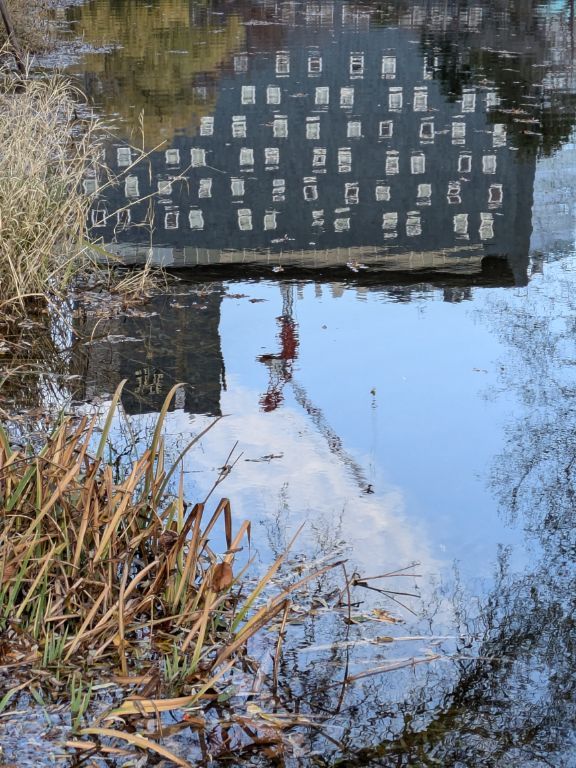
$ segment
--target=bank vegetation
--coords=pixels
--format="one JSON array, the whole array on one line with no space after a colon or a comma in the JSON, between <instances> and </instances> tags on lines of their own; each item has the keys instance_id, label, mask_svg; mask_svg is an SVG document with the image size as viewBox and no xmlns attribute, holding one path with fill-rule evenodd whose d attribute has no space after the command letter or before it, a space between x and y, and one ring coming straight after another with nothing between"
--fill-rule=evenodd
<instances>
[{"instance_id":1,"label":"bank vegetation","mask_svg":"<svg viewBox=\"0 0 576 768\"><path fill-rule=\"evenodd\" d=\"M89 245L86 228L90 199L82 191L82 179L97 161L100 142L95 121L78 119L79 95L64 78L56 76L40 79L29 78L24 81L5 67L1 73L2 79L0 94L0 310L7 316L46 301L48 295L61 293L88 264Z\"/></svg>"},{"instance_id":2,"label":"bank vegetation","mask_svg":"<svg viewBox=\"0 0 576 768\"><path fill-rule=\"evenodd\" d=\"M186 727L204 728L204 707L219 696L224 698L235 672L245 673L247 645L275 620L286 622L291 612L291 595L333 566L313 568L284 584L277 578L285 557L278 558L260 578L248 580L250 524L244 521L235 531L229 501L190 503L185 499L181 460L204 433L197 435L171 465L164 450L163 423L175 390L169 394L147 448L135 460L120 467L107 458L122 386L118 387L108 412L79 418L63 417L48 438L33 447L16 445L7 430L0 428L0 668L8 673L7 693L0 699L0 712L7 710L26 692L40 702L65 702L70 709L71 727L78 737L68 745L79 750L101 749L92 739L117 740L158 753L180 765L189 765L134 728L136 721L178 710ZM111 706L93 722L92 699L98 686L115 683ZM222 540L223 550L218 554L213 540Z\"/></svg>"}]
</instances>

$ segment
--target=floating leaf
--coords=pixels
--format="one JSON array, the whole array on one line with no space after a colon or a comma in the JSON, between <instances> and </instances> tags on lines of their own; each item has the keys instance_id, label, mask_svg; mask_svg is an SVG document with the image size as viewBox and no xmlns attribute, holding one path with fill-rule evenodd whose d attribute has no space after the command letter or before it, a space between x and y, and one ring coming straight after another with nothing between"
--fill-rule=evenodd
<instances>
[{"instance_id":1,"label":"floating leaf","mask_svg":"<svg viewBox=\"0 0 576 768\"><path fill-rule=\"evenodd\" d=\"M403 623L402 619L391 614L387 611L383 609L374 609L372 612L372 618L377 621L385 623L395 624L399 623Z\"/></svg>"},{"instance_id":2,"label":"floating leaf","mask_svg":"<svg viewBox=\"0 0 576 768\"><path fill-rule=\"evenodd\" d=\"M214 568L212 576L212 590L218 593L227 590L233 583L234 579L232 567L229 562L222 562L217 564Z\"/></svg>"}]
</instances>

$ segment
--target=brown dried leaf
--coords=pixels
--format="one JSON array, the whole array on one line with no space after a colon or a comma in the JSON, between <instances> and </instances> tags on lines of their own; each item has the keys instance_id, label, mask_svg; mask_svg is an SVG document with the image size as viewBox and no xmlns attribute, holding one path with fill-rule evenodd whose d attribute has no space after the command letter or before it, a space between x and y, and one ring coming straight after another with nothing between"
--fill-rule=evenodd
<instances>
[{"instance_id":1,"label":"brown dried leaf","mask_svg":"<svg viewBox=\"0 0 576 768\"><path fill-rule=\"evenodd\" d=\"M223 562L216 565L213 571L211 585L213 591L218 592L224 591L232 585L234 579L232 567L229 562Z\"/></svg>"},{"instance_id":2,"label":"brown dried leaf","mask_svg":"<svg viewBox=\"0 0 576 768\"><path fill-rule=\"evenodd\" d=\"M372 613L375 620L385 623L395 624L399 623L403 623L403 620L391 614L387 611L383 609L373 609Z\"/></svg>"},{"instance_id":3,"label":"brown dried leaf","mask_svg":"<svg viewBox=\"0 0 576 768\"><path fill-rule=\"evenodd\" d=\"M178 539L178 532L171 530L166 530L159 536L159 546L162 551L166 553L170 551Z\"/></svg>"},{"instance_id":4,"label":"brown dried leaf","mask_svg":"<svg viewBox=\"0 0 576 768\"><path fill-rule=\"evenodd\" d=\"M2 561L0 561L0 579L1 583L6 583L12 579L16 575L18 568L14 562L10 563L5 563Z\"/></svg>"}]
</instances>

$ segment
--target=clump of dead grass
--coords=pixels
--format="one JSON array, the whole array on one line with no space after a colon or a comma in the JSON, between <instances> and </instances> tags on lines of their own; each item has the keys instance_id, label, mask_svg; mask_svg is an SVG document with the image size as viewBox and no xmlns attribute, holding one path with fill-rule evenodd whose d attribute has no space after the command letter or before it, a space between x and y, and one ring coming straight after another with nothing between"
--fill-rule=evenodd
<instances>
[{"instance_id":1,"label":"clump of dead grass","mask_svg":"<svg viewBox=\"0 0 576 768\"><path fill-rule=\"evenodd\" d=\"M178 466L166 467L161 429L173 392L164 405L148 450L121 475L103 457L120 392L119 388L96 446L94 440L100 417L65 418L41 448L32 454L11 448L8 434L0 427L0 632L17 634L20 642L27 639L32 664L37 664L55 644L63 643L55 661L75 661L86 652L92 660L106 660L128 672L131 645L159 624L167 636L180 638L182 652L192 649L194 670L201 659L217 614L221 620L217 654L211 638L210 668L221 665L232 653L227 641L238 649L250 634L250 628L272 618L283 606L285 595L248 619L247 614L264 582L241 608L228 600L228 593L234 582L233 561L245 536L249 534L249 523L244 523L234 537L229 501L222 499L206 523L204 504L187 505L182 488L171 498L166 492ZM218 522L224 524L227 552L220 561L211 553L207 540ZM225 624L232 634L220 632Z\"/></svg>"},{"instance_id":2,"label":"clump of dead grass","mask_svg":"<svg viewBox=\"0 0 576 768\"><path fill-rule=\"evenodd\" d=\"M0 93L0 311L9 317L22 312L28 307L45 303L48 296L62 294L73 279L89 264L89 251L86 236L86 224L91 199L83 193L81 183L88 169L97 163L100 145L96 121L90 120L78 121L78 95L66 80L58 76L45 79L28 79L24 82L5 68L0 74L4 81Z\"/></svg>"},{"instance_id":3,"label":"clump of dead grass","mask_svg":"<svg viewBox=\"0 0 576 768\"><path fill-rule=\"evenodd\" d=\"M263 577L244 590L245 567L234 563L238 553L250 542L250 524L246 521L233 533L230 502L223 498L208 515L206 503L188 504L177 476L182 457L204 433L192 440L172 466L166 465L162 429L175 387L166 400L147 451L123 469L104 459L123 385L119 386L106 417L63 418L51 436L33 450L13 446L8 432L0 427L0 665L8 665L18 683L0 701L0 712L27 684L32 691L39 682L60 697L68 690L72 714L79 723L90 702L91 682L116 673L129 685L144 679L152 682L140 696L128 698L109 714L116 724L126 717L196 706L207 696L214 698L220 679L241 662L248 642L278 615L290 612L290 594L331 567L322 567L286 587L276 586L274 596L263 599L284 559L274 562ZM210 543L221 525L226 551L217 557ZM84 735L107 734L106 729L88 728Z\"/></svg>"}]
</instances>

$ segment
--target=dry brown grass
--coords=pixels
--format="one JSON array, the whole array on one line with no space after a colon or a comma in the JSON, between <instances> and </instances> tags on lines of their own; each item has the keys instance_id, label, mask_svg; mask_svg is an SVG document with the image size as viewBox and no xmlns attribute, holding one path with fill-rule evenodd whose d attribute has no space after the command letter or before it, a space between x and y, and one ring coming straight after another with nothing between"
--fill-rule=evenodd
<instances>
[{"instance_id":1,"label":"dry brown grass","mask_svg":"<svg viewBox=\"0 0 576 768\"><path fill-rule=\"evenodd\" d=\"M0 312L9 315L21 313L32 304L45 302L47 296L61 294L88 263L88 246L86 238L86 221L91 199L82 192L81 182L87 171L97 163L99 144L95 121L85 120L80 126L77 117L78 95L63 78L56 76L43 80L28 79L21 91L19 79L4 70L4 86L0 91Z\"/></svg>"},{"instance_id":2,"label":"dry brown grass","mask_svg":"<svg viewBox=\"0 0 576 768\"><path fill-rule=\"evenodd\" d=\"M210 637L211 668L221 665L251 635L249 628L273 617L284 605L285 594L248 619L247 611L263 588L265 581L240 608L228 595L234 581L232 562L250 528L245 522L234 536L229 501L221 500L206 522L205 504L188 505L184 500L182 486L173 498L166 492L178 466L166 467L161 429L171 396L160 415L149 449L118 478L113 466L102 459L120 393L119 389L94 452L90 452L99 423L99 417L83 417L78 423L67 417L34 455L11 448L7 432L0 431L0 631L17 634L20 644L25 638L30 652L26 663L38 664L56 642L63 642L56 661L72 661L89 652L91 660L107 660L127 672L130 645L159 624L170 637L179 637L182 651L193 650L193 670L203 656L204 646ZM220 561L212 555L208 544L210 534L218 523L223 525L228 550ZM219 633L218 643L212 635L215 614L230 628L232 635Z\"/></svg>"},{"instance_id":3,"label":"dry brown grass","mask_svg":"<svg viewBox=\"0 0 576 768\"><path fill-rule=\"evenodd\" d=\"M64 418L49 438L33 450L13 447L8 433L0 427L0 666L11 670L15 685L0 701L1 712L22 689L40 685L59 698L67 692L73 721L78 727L90 703L91 682L120 677L133 691L135 683L146 681L141 695L129 697L108 715L116 725L124 718L196 706L218 689L220 679L242 661L248 641L281 614L289 615L291 594L332 566L323 566L285 587L272 585L284 558L276 560L260 580L245 588L245 563L237 566L235 559L250 540L250 524L246 521L233 533L229 500L223 499L209 512L205 503L187 504L178 474L182 457L201 436L195 437L171 467L166 466L162 427L175 387L162 409L147 451L122 470L104 459L122 387L118 388L107 417ZM226 550L218 557L210 544L220 526ZM119 739L165 754L159 745L131 742L129 734L113 731ZM78 730L85 735L110 735L105 728Z\"/></svg>"},{"instance_id":4,"label":"dry brown grass","mask_svg":"<svg viewBox=\"0 0 576 768\"><path fill-rule=\"evenodd\" d=\"M45 307L54 299L64 299L70 286L94 283L95 279L110 290L125 297L127 304L133 304L166 286L166 276L162 268L147 263L129 273L119 270L119 260L100 242L91 237L88 228L88 214L94 198L120 182L100 161L102 144L106 135L104 125L86 110L84 96L62 76L23 79L7 65L3 66L0 54L0 320L10 321ZM88 194L84 191L83 182L89 175L98 178L98 191ZM146 153L137 150L134 164L145 161Z\"/></svg>"}]
</instances>

